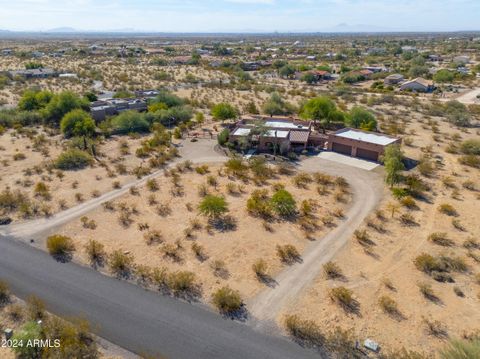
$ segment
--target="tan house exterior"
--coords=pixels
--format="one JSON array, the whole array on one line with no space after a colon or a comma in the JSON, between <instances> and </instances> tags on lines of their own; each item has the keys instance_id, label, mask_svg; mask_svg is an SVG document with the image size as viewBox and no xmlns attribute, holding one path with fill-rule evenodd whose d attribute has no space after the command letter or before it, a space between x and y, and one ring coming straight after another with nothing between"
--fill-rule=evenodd
<instances>
[{"instance_id":1,"label":"tan house exterior","mask_svg":"<svg viewBox=\"0 0 480 359\"><path fill-rule=\"evenodd\" d=\"M365 131L349 128L345 128L333 133L329 134L328 146L328 150L339 153L372 161L378 161L381 155L383 155L386 147L393 144L401 143L401 139L383 134Z\"/></svg>"}]
</instances>

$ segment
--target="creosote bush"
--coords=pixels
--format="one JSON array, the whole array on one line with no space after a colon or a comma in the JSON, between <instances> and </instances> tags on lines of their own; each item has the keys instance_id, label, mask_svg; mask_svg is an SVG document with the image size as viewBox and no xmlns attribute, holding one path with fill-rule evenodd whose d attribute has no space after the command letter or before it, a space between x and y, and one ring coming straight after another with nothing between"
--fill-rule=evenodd
<instances>
[{"instance_id":1,"label":"creosote bush","mask_svg":"<svg viewBox=\"0 0 480 359\"><path fill-rule=\"evenodd\" d=\"M58 259L69 259L75 250L75 247L72 239L69 237L61 235L52 235L47 238L47 248L50 254Z\"/></svg>"},{"instance_id":2,"label":"creosote bush","mask_svg":"<svg viewBox=\"0 0 480 359\"><path fill-rule=\"evenodd\" d=\"M221 313L226 314L233 314L241 310L243 306L243 302L239 292L230 288L230 287L226 286L219 289L212 295L212 301L215 306Z\"/></svg>"}]
</instances>

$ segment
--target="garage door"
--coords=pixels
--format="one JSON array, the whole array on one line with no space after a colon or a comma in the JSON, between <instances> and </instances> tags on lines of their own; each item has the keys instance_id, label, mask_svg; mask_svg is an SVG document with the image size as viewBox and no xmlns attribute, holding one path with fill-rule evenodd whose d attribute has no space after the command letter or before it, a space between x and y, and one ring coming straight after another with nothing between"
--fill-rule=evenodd
<instances>
[{"instance_id":1,"label":"garage door","mask_svg":"<svg viewBox=\"0 0 480 359\"><path fill-rule=\"evenodd\" d=\"M344 154L349 155L351 155L352 151L352 147L350 146L334 142L332 145L332 150L335 152Z\"/></svg>"},{"instance_id":2,"label":"garage door","mask_svg":"<svg viewBox=\"0 0 480 359\"><path fill-rule=\"evenodd\" d=\"M378 152L365 149L357 148L357 157L369 160L376 161L378 160L379 154Z\"/></svg>"}]
</instances>

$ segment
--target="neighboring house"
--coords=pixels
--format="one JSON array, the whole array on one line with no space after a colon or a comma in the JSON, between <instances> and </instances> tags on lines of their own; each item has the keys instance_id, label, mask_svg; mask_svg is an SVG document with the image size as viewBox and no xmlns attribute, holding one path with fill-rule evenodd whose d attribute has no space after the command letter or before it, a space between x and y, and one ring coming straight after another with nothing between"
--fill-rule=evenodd
<instances>
[{"instance_id":1,"label":"neighboring house","mask_svg":"<svg viewBox=\"0 0 480 359\"><path fill-rule=\"evenodd\" d=\"M11 49L2 49L2 55L5 56L9 56L13 54L13 50Z\"/></svg>"},{"instance_id":2,"label":"neighboring house","mask_svg":"<svg viewBox=\"0 0 480 359\"><path fill-rule=\"evenodd\" d=\"M469 56L461 55L462 56L457 56L453 58L453 62L458 64L462 64L464 65L469 63L470 62L470 58Z\"/></svg>"},{"instance_id":3,"label":"neighboring house","mask_svg":"<svg viewBox=\"0 0 480 359\"><path fill-rule=\"evenodd\" d=\"M138 98L152 98L156 97L159 93L159 91L151 89L152 90L139 90L135 91L135 96Z\"/></svg>"},{"instance_id":4,"label":"neighboring house","mask_svg":"<svg viewBox=\"0 0 480 359\"><path fill-rule=\"evenodd\" d=\"M148 108L146 99L107 99L105 100L92 102L90 105L90 112L93 119L97 122L104 121L107 117L116 115L124 111L131 110L139 111L140 112L147 111Z\"/></svg>"},{"instance_id":5,"label":"neighboring house","mask_svg":"<svg viewBox=\"0 0 480 359\"><path fill-rule=\"evenodd\" d=\"M20 77L24 77L25 79L36 78L45 78L58 76L58 74L55 70L48 68L38 68L40 69L36 69L18 70L8 71L8 73L12 78L20 76Z\"/></svg>"},{"instance_id":6,"label":"neighboring house","mask_svg":"<svg viewBox=\"0 0 480 359\"><path fill-rule=\"evenodd\" d=\"M422 78L416 78L416 79L409 81L405 82L400 86L400 90L404 91L405 90L416 92L430 92L434 90L434 85L432 81L429 81Z\"/></svg>"},{"instance_id":7,"label":"neighboring house","mask_svg":"<svg viewBox=\"0 0 480 359\"><path fill-rule=\"evenodd\" d=\"M436 62L442 62L443 60L443 58L439 55L434 54L430 54L428 57L429 61Z\"/></svg>"},{"instance_id":8,"label":"neighboring house","mask_svg":"<svg viewBox=\"0 0 480 359\"><path fill-rule=\"evenodd\" d=\"M394 74L387 76L384 80L384 84L387 85L393 85L398 84L404 81L405 80L403 75L399 74Z\"/></svg>"},{"instance_id":9,"label":"neighboring house","mask_svg":"<svg viewBox=\"0 0 480 359\"><path fill-rule=\"evenodd\" d=\"M362 70L367 70L373 72L371 73L388 72L388 69L386 67L378 66L367 66L362 68L364 69Z\"/></svg>"},{"instance_id":10,"label":"neighboring house","mask_svg":"<svg viewBox=\"0 0 480 359\"><path fill-rule=\"evenodd\" d=\"M336 132L329 134L328 143L328 150L339 153L372 161L378 161L381 155L383 155L386 147L396 143L401 144L401 139L383 134L365 131L357 129L345 128Z\"/></svg>"}]
</instances>

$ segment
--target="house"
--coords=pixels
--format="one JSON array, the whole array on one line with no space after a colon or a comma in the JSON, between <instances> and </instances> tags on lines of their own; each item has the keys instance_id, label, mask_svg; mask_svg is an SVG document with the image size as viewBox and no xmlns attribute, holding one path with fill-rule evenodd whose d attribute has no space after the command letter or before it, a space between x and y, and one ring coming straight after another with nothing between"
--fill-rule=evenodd
<instances>
[{"instance_id":1,"label":"house","mask_svg":"<svg viewBox=\"0 0 480 359\"><path fill-rule=\"evenodd\" d=\"M409 91L418 92L430 92L434 90L434 85L432 81L429 81L422 78L416 78L416 79L409 81L405 82L400 86L400 90L405 91L405 90Z\"/></svg>"},{"instance_id":2,"label":"house","mask_svg":"<svg viewBox=\"0 0 480 359\"><path fill-rule=\"evenodd\" d=\"M139 90L135 91L135 96L138 98L152 98L156 97L159 93L159 91L151 89L152 90Z\"/></svg>"},{"instance_id":3,"label":"house","mask_svg":"<svg viewBox=\"0 0 480 359\"><path fill-rule=\"evenodd\" d=\"M256 117L258 118L244 119L240 120L235 126L234 130L230 134L229 142L239 144L243 139L248 138L257 150L263 152L277 151L282 154L294 150L302 150L306 149L308 145L318 145L322 146L326 140L317 136L311 141L311 136L313 132L313 126L312 122L289 118L277 117L273 118L267 117Z\"/></svg>"},{"instance_id":4,"label":"house","mask_svg":"<svg viewBox=\"0 0 480 359\"><path fill-rule=\"evenodd\" d=\"M40 68L36 69L18 70L9 71L8 73L12 78L19 77L24 77L25 79L36 78L45 78L57 76L58 74L55 70L48 68Z\"/></svg>"},{"instance_id":5,"label":"house","mask_svg":"<svg viewBox=\"0 0 480 359\"><path fill-rule=\"evenodd\" d=\"M2 55L5 56L9 56L13 54L13 50L11 49L2 49Z\"/></svg>"},{"instance_id":6,"label":"house","mask_svg":"<svg viewBox=\"0 0 480 359\"><path fill-rule=\"evenodd\" d=\"M331 151L372 161L378 161L380 157L384 152L386 147L393 144L401 144L401 139L383 134L349 128L344 128L329 135L327 148Z\"/></svg>"},{"instance_id":7,"label":"house","mask_svg":"<svg viewBox=\"0 0 480 359\"><path fill-rule=\"evenodd\" d=\"M384 79L384 84L387 85L393 85L398 84L404 81L404 76L400 74L391 74Z\"/></svg>"},{"instance_id":8,"label":"house","mask_svg":"<svg viewBox=\"0 0 480 359\"><path fill-rule=\"evenodd\" d=\"M100 122L105 120L108 116L114 116L124 111L131 110L139 111L140 112L147 111L148 107L146 99L136 98L138 99L108 99L100 101L95 101L90 104L90 113L92 117L96 122Z\"/></svg>"}]
</instances>

